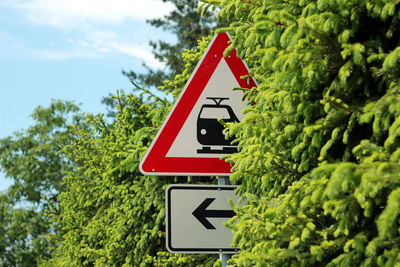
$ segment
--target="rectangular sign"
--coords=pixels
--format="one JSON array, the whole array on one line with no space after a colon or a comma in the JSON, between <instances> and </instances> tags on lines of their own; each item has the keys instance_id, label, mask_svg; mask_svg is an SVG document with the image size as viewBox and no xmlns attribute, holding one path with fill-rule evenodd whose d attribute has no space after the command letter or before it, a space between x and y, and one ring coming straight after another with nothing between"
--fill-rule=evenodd
<instances>
[{"instance_id":1,"label":"rectangular sign","mask_svg":"<svg viewBox=\"0 0 400 267\"><path fill-rule=\"evenodd\" d=\"M166 216L167 248L170 252L177 253L235 253L238 249L231 246L233 234L231 230L223 224L235 215L228 202L230 198L236 206L240 197L233 192L238 186L212 185L170 185L166 191L166 204L167 212Z\"/></svg>"}]
</instances>

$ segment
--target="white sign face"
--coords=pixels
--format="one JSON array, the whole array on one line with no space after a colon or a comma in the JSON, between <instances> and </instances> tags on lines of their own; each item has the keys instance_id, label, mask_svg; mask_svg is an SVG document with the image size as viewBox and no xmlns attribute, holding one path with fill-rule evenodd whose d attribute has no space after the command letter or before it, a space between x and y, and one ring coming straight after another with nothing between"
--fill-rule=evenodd
<instances>
[{"instance_id":1,"label":"white sign face","mask_svg":"<svg viewBox=\"0 0 400 267\"><path fill-rule=\"evenodd\" d=\"M167 248L170 252L177 253L235 253L238 249L231 246L233 234L231 230L223 224L235 215L228 202L230 198L236 206L240 197L234 194L235 186L213 185L170 185L166 191L166 201L167 215L166 215Z\"/></svg>"},{"instance_id":2,"label":"white sign face","mask_svg":"<svg viewBox=\"0 0 400 267\"><path fill-rule=\"evenodd\" d=\"M217 120L219 118L231 122L237 122L242 120L243 116L242 110L248 107L246 103L242 100L243 92L239 90L232 90L232 88L240 86L224 58L221 58L213 74L208 82L190 113L179 133L172 144L166 156L169 157L186 157L197 158L201 157L216 158L229 154L235 151L235 146L230 145L230 142L226 141L222 133L223 128ZM220 128L219 132L212 132L208 127ZM221 135L220 138L217 134Z\"/></svg>"}]
</instances>

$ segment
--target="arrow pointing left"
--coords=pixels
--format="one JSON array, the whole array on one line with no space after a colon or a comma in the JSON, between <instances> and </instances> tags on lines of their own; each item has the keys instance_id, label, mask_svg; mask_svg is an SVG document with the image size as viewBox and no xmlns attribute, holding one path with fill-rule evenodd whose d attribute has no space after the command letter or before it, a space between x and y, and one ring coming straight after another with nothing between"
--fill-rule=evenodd
<instances>
[{"instance_id":1,"label":"arrow pointing left","mask_svg":"<svg viewBox=\"0 0 400 267\"><path fill-rule=\"evenodd\" d=\"M207 210L208 206L216 199L214 198L206 198L192 213L195 218L207 229L216 229L214 225L210 223L208 219L206 218L230 218L234 216L235 212L232 210Z\"/></svg>"}]
</instances>

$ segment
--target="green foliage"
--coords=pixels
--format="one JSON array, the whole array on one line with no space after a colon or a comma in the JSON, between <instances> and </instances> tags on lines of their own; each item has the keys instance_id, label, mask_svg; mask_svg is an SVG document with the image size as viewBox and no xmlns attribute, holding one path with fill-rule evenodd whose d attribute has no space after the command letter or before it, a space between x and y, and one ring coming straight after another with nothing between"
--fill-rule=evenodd
<instances>
[{"instance_id":1,"label":"green foliage","mask_svg":"<svg viewBox=\"0 0 400 267\"><path fill-rule=\"evenodd\" d=\"M71 170L72 166L70 162L58 151L75 138L70 133L70 127L74 124L78 127L84 128L83 115L78 113L79 109L74 103L53 100L49 107L45 108L40 106L35 109L31 116L34 121L34 125L23 131L16 132L11 136L0 140L0 162L1 170L5 172L6 176L13 179L15 183L11 186L10 193L18 200L25 200L40 203L43 198L42 194L50 198L62 189L61 179L65 172Z\"/></svg>"},{"instance_id":2,"label":"green foliage","mask_svg":"<svg viewBox=\"0 0 400 267\"><path fill-rule=\"evenodd\" d=\"M239 54L248 64L259 85L246 95L251 105L241 123L229 126L229 135L237 137L240 152L226 159L233 164L235 173L231 177L231 182L241 184L240 193L253 199L248 206L240 209L237 224L232 226L235 233L234 243L242 249L230 262L235 266L392 266L400 264L399 199L400 171L400 103L400 40L399 1L372 1L368 0L340 1L315 0L261 1L205 0L210 5L218 5L221 9L218 15L231 23L218 31L229 31L233 38L232 46L238 49Z\"/></svg>"},{"instance_id":3,"label":"green foliage","mask_svg":"<svg viewBox=\"0 0 400 267\"><path fill-rule=\"evenodd\" d=\"M75 137L69 132L73 123L77 128L86 129L85 124L82 120L83 115L79 113L79 107L71 102L53 101L48 107L37 107L31 116L33 120L33 126L15 133L11 136L0 140L0 167L7 177L13 180L13 185L5 192L0 192L0 266L33 266L48 259L55 248L55 244L47 236L55 230L49 219L45 212L51 207L57 213L57 205L55 201L59 192L63 190L61 180L65 173L72 170L73 166L59 150L72 141Z\"/></svg>"},{"instance_id":4,"label":"green foliage","mask_svg":"<svg viewBox=\"0 0 400 267\"><path fill-rule=\"evenodd\" d=\"M400 55L399 1L367 0L337 1L317 0L244 0L208 0L198 8L203 13L214 7L220 7L219 17L231 24L217 31L228 31L232 37L231 49L235 46L240 57L247 62L258 84L257 88L245 91L244 100L251 103L242 122L228 125L228 136L234 136L240 151L226 158L233 166L232 183L241 184L237 192L249 201L247 206L235 208L239 219L228 224L234 231L233 243L242 249L229 262L235 266L393 266L400 265L400 190L400 81L399 77ZM167 99L158 97L147 90L138 87L139 95L116 95L114 103L118 103L114 122L107 124L101 115L88 117L89 128L70 131L78 138L63 151L77 168L62 179L66 190L59 195L60 211L52 216L58 227L53 240L60 245L51 261L44 262L43 266L218 266L220 262L206 255L173 255L165 251L164 212L164 190L169 183L207 183L213 180L195 177L148 177L137 172L139 162L172 105ZM199 40L199 49L185 51L183 70L170 81L165 81L160 89L177 97L209 41L209 37Z\"/></svg>"},{"instance_id":5,"label":"green foliage","mask_svg":"<svg viewBox=\"0 0 400 267\"><path fill-rule=\"evenodd\" d=\"M50 230L50 224L47 217L41 212L34 208L26 207L16 207L14 200L7 195L3 194L0 194L0 266L27 266L25 267L33 266L42 261L50 258L51 254L55 247L55 245L46 237Z\"/></svg>"}]
</instances>

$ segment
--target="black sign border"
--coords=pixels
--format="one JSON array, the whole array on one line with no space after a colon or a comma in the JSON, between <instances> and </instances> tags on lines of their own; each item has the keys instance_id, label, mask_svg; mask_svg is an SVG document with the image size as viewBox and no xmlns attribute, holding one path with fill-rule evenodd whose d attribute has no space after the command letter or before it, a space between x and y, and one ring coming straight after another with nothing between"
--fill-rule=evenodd
<instances>
[{"instance_id":1,"label":"black sign border","mask_svg":"<svg viewBox=\"0 0 400 267\"><path fill-rule=\"evenodd\" d=\"M219 253L226 253L233 254L239 251L239 248L174 248L171 243L172 242L171 233L171 191L174 190L226 190L231 191L235 190L238 186L230 185L170 185L166 190L166 194L167 212L166 217L167 225L166 224L167 243L166 241L167 250L174 253L194 253L201 254L214 253L212 254Z\"/></svg>"}]
</instances>

